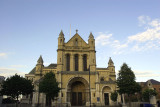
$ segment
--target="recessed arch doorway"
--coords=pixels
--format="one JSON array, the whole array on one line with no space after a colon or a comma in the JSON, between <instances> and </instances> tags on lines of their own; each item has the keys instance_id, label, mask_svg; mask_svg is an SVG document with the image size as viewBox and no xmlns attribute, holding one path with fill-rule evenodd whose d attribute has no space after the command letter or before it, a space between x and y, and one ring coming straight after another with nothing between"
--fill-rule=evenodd
<instances>
[{"instance_id":1,"label":"recessed arch doorway","mask_svg":"<svg viewBox=\"0 0 160 107\"><path fill-rule=\"evenodd\" d=\"M70 102L71 104L71 106L81 106L86 105L86 102L90 101L88 100L89 98L89 85L88 83L84 78L80 77L75 77L71 79L68 84L67 89L67 102Z\"/></svg>"},{"instance_id":2,"label":"recessed arch doorway","mask_svg":"<svg viewBox=\"0 0 160 107\"><path fill-rule=\"evenodd\" d=\"M103 105L110 105L110 94L112 90L109 86L104 86L102 89L102 100L103 98L102 102L105 104Z\"/></svg>"}]
</instances>

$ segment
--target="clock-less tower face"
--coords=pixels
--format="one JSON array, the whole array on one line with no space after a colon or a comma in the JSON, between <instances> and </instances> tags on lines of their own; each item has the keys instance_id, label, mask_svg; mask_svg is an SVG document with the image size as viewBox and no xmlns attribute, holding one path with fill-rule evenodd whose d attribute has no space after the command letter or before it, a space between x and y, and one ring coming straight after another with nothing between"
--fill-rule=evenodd
<instances>
[{"instance_id":1,"label":"clock-less tower face","mask_svg":"<svg viewBox=\"0 0 160 107\"><path fill-rule=\"evenodd\" d=\"M93 71L97 70L96 69L95 51L95 41L93 35L88 39L88 44L80 37L78 33L76 33L69 41L65 43L64 39L64 35L62 36L60 35L58 39L59 39L57 53L58 58L57 59L57 70L60 71L88 71L90 65L90 70Z\"/></svg>"}]
</instances>

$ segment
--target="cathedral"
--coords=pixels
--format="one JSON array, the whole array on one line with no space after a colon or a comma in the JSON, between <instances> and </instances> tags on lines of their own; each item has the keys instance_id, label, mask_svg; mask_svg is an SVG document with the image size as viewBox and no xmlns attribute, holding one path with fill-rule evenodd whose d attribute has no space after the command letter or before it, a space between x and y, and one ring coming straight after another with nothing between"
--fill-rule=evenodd
<instances>
[{"instance_id":1,"label":"cathedral","mask_svg":"<svg viewBox=\"0 0 160 107\"><path fill-rule=\"evenodd\" d=\"M50 65L46 66L43 65L43 60L42 56L40 56L35 67L27 74L24 76L28 79L32 80L34 85L34 90L35 90L31 96L30 95L32 101L31 101L33 106L39 103L39 104L43 105L47 105L47 98L45 94L43 93L39 93L38 91L38 87L40 79L48 72L54 72L54 73L61 89L59 93L57 99L56 97L54 101L51 101L52 105L59 104L66 106L90 106L90 103L97 106L112 105L114 104L110 97L112 91L113 93L116 89L117 91L116 86L115 80L116 82L115 68L114 64L111 58L109 58L109 60L103 63L108 63L105 68L97 68L96 65L96 58L95 41L94 37L92 33L91 32L88 39L88 43L85 42L78 33L77 29L75 34L69 41L65 42L65 37L63 32L61 31L58 38L57 60L56 64L51 63Z\"/></svg>"}]
</instances>

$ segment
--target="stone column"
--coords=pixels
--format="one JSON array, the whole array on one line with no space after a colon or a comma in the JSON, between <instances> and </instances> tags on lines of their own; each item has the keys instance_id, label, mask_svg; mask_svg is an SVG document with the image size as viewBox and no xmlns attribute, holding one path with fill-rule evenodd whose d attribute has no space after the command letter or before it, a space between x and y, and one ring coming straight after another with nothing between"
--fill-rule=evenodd
<instances>
[{"instance_id":1,"label":"stone column","mask_svg":"<svg viewBox=\"0 0 160 107\"><path fill-rule=\"evenodd\" d=\"M157 103L156 98L157 97L153 96L151 97L150 98L150 104L154 105L154 107L157 107Z\"/></svg>"},{"instance_id":2,"label":"stone column","mask_svg":"<svg viewBox=\"0 0 160 107\"><path fill-rule=\"evenodd\" d=\"M87 69L89 69L90 62L89 59L89 54L87 54Z\"/></svg>"},{"instance_id":3,"label":"stone column","mask_svg":"<svg viewBox=\"0 0 160 107\"><path fill-rule=\"evenodd\" d=\"M95 105L100 106L100 96L99 84L96 84L96 99L97 103L97 104ZM96 77L96 83L100 82L99 81L99 76L97 72ZM99 98L99 101L97 101L98 100Z\"/></svg>"},{"instance_id":4,"label":"stone column","mask_svg":"<svg viewBox=\"0 0 160 107\"><path fill-rule=\"evenodd\" d=\"M45 107L46 103L46 96L43 92L43 97L42 104L43 102L43 107Z\"/></svg>"},{"instance_id":5,"label":"stone column","mask_svg":"<svg viewBox=\"0 0 160 107\"><path fill-rule=\"evenodd\" d=\"M83 55L79 54L79 71L83 71Z\"/></svg>"},{"instance_id":6,"label":"stone column","mask_svg":"<svg viewBox=\"0 0 160 107\"><path fill-rule=\"evenodd\" d=\"M64 54L63 67L64 67L63 70L66 71L67 70L66 67L67 66L66 63L67 59L66 61L66 54Z\"/></svg>"},{"instance_id":7,"label":"stone column","mask_svg":"<svg viewBox=\"0 0 160 107\"><path fill-rule=\"evenodd\" d=\"M36 92L33 92L32 105L32 107L35 107L36 105Z\"/></svg>"},{"instance_id":8,"label":"stone column","mask_svg":"<svg viewBox=\"0 0 160 107\"><path fill-rule=\"evenodd\" d=\"M62 73L60 71L59 76L59 82L58 80L59 84L59 87L62 88ZM58 100L59 98L61 102L62 100L62 91L61 89L58 95Z\"/></svg>"},{"instance_id":9,"label":"stone column","mask_svg":"<svg viewBox=\"0 0 160 107\"><path fill-rule=\"evenodd\" d=\"M74 68L74 54L71 54L70 59L71 59L70 62L70 71L75 71Z\"/></svg>"},{"instance_id":10,"label":"stone column","mask_svg":"<svg viewBox=\"0 0 160 107\"><path fill-rule=\"evenodd\" d=\"M122 102L122 107L127 107L125 103L124 94L122 94L123 104Z\"/></svg>"}]
</instances>

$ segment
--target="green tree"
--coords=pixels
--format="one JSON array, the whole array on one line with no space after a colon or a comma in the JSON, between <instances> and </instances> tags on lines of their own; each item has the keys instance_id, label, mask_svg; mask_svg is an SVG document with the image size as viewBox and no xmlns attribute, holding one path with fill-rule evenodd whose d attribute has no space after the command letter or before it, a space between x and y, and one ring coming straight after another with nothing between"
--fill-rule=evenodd
<instances>
[{"instance_id":1,"label":"green tree","mask_svg":"<svg viewBox=\"0 0 160 107\"><path fill-rule=\"evenodd\" d=\"M157 94L157 92L155 90L151 89L145 89L142 94L142 96L143 100L149 102L149 101L152 96L156 96Z\"/></svg>"},{"instance_id":2,"label":"green tree","mask_svg":"<svg viewBox=\"0 0 160 107\"><path fill-rule=\"evenodd\" d=\"M133 71L128 66L126 63L122 63L124 64L121 66L120 72L119 70L117 81L118 91L120 94L127 94L129 98L129 104L130 106L131 95L135 94L136 92L140 92L141 90L141 86L137 83L136 83L135 79L135 75Z\"/></svg>"},{"instance_id":3,"label":"green tree","mask_svg":"<svg viewBox=\"0 0 160 107\"><path fill-rule=\"evenodd\" d=\"M48 72L50 73L46 73L43 78L41 82L40 80L39 87L39 92L42 92L46 94L48 101L48 105L51 105L50 99L51 101L51 99L54 100L54 97L58 96L58 91L59 93L60 89L58 86L58 82L56 81L55 74L52 72Z\"/></svg>"},{"instance_id":4,"label":"green tree","mask_svg":"<svg viewBox=\"0 0 160 107\"><path fill-rule=\"evenodd\" d=\"M2 94L0 95L5 95L10 96L18 101L19 94L20 95L27 95L32 93L33 91L33 86L31 81L24 78L19 75L15 74L14 76L9 77L3 82L2 89L0 93Z\"/></svg>"},{"instance_id":5,"label":"green tree","mask_svg":"<svg viewBox=\"0 0 160 107\"><path fill-rule=\"evenodd\" d=\"M117 101L118 94L115 90L112 94L111 92L111 100L115 102L116 101Z\"/></svg>"}]
</instances>

